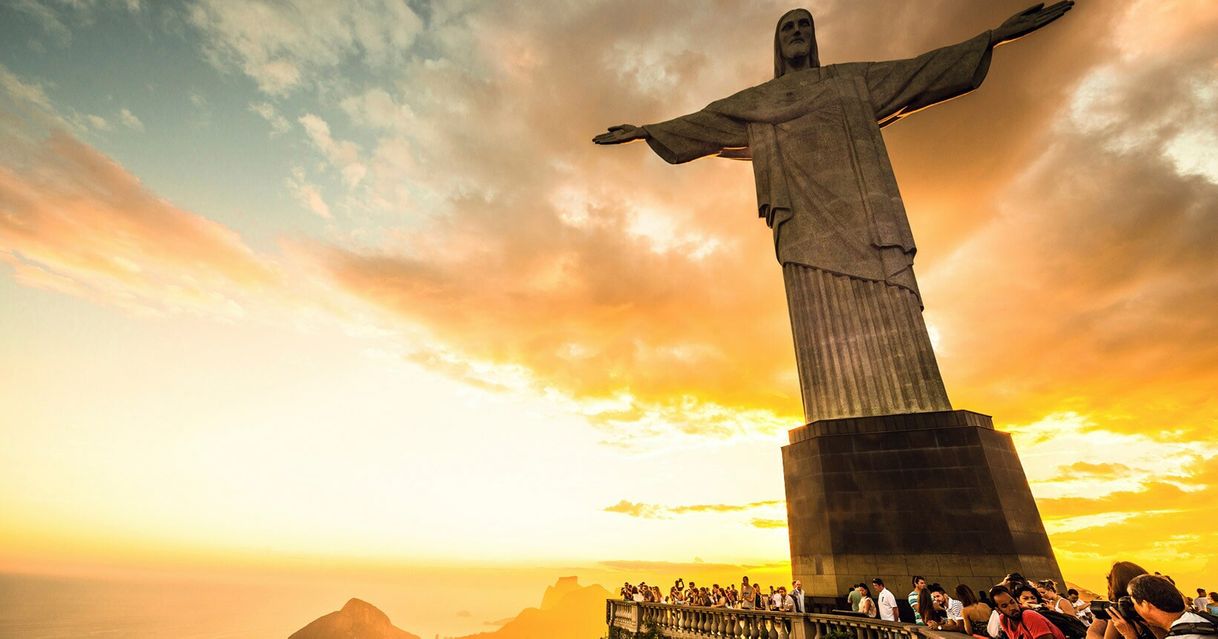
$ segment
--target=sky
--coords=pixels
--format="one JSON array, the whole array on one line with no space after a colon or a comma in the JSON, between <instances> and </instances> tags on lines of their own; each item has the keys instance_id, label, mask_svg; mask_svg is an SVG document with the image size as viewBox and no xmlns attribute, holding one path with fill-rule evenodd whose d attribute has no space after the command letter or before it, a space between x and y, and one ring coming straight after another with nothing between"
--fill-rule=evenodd
<instances>
[{"instance_id":1,"label":"sky","mask_svg":"<svg viewBox=\"0 0 1218 639\"><path fill-rule=\"evenodd\" d=\"M790 6L771 2L288 2L19 0L0 5L0 435L0 571L68 574L160 570L427 567L430 575L493 566L631 575L750 565L779 575L789 557L779 448L802 417L782 281L768 229L756 218L750 166L713 158L670 167L641 144L601 149L589 141L608 125L664 121L768 79L774 22ZM1124 558L1211 589L1218 574L1218 449L1218 252L1218 6L1203 0L1080 2L1058 23L998 50L982 89L886 128L884 134L919 247L916 266L933 341L953 406L990 414L1014 438L1066 579L1098 590L1110 563ZM905 58L991 29L1027 3L812 1L822 63Z\"/></svg>"}]
</instances>

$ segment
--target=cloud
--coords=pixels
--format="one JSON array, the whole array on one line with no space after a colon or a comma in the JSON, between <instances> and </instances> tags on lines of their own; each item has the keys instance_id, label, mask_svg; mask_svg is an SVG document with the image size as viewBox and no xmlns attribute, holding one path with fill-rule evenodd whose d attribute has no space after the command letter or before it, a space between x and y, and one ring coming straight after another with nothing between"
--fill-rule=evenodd
<instances>
[{"instance_id":1,"label":"cloud","mask_svg":"<svg viewBox=\"0 0 1218 639\"><path fill-rule=\"evenodd\" d=\"M273 286L278 278L273 268L258 258L234 232L214 222L175 207L146 190L138 180L109 159L62 131L56 131L37 148L28 150L26 167L0 166L0 257L12 268L17 279L23 283L106 300L136 311L169 312L186 309L217 311L230 317L244 314L238 297L245 290Z\"/></svg>"},{"instance_id":2,"label":"cloud","mask_svg":"<svg viewBox=\"0 0 1218 639\"><path fill-rule=\"evenodd\" d=\"M757 528L769 529L787 528L787 521L782 519L771 519L755 518L751 520L751 525Z\"/></svg>"},{"instance_id":3,"label":"cloud","mask_svg":"<svg viewBox=\"0 0 1218 639\"><path fill-rule=\"evenodd\" d=\"M331 211L317 186L308 181L303 169L294 166L290 177L285 180L290 192L296 197L298 201L311 211L324 219L332 219Z\"/></svg>"},{"instance_id":4,"label":"cloud","mask_svg":"<svg viewBox=\"0 0 1218 639\"><path fill-rule=\"evenodd\" d=\"M786 503L780 500L770 500L741 504L704 504L669 506L655 504L637 503L622 500L616 504L604 508L605 512L621 513L633 517L653 519L668 518L677 515L693 513L715 513L738 512L775 506Z\"/></svg>"},{"instance_id":5,"label":"cloud","mask_svg":"<svg viewBox=\"0 0 1218 639\"><path fill-rule=\"evenodd\" d=\"M234 66L256 81L261 91L274 95L283 95L352 59L377 67L401 61L422 29L423 23L405 2L398 0L362 0L339 3L311 0L297 0L285 3L257 2L233 3L220 0L206 0L191 7L189 21L202 34L209 58L220 68Z\"/></svg>"},{"instance_id":6,"label":"cloud","mask_svg":"<svg viewBox=\"0 0 1218 639\"><path fill-rule=\"evenodd\" d=\"M215 222L179 208L152 193L121 166L64 130L67 121L56 111L38 84L24 82L0 67L0 98L20 124L0 127L0 257L19 282L117 305L132 312L157 314L189 311L227 318L243 316L250 299L260 299L281 285L277 268L246 245L237 233Z\"/></svg>"},{"instance_id":7,"label":"cloud","mask_svg":"<svg viewBox=\"0 0 1218 639\"><path fill-rule=\"evenodd\" d=\"M144 132L144 126L141 120L126 108L122 108L120 112L120 120L124 125L133 130Z\"/></svg>"},{"instance_id":8,"label":"cloud","mask_svg":"<svg viewBox=\"0 0 1218 639\"><path fill-rule=\"evenodd\" d=\"M303 116L298 119L312 143L340 173L344 182L350 187L357 187L367 173L367 168L360 159L361 153L360 147L353 142L333 139L328 123L318 116L310 113Z\"/></svg>"},{"instance_id":9,"label":"cloud","mask_svg":"<svg viewBox=\"0 0 1218 639\"><path fill-rule=\"evenodd\" d=\"M84 116L84 121L91 127L97 130L106 131L111 130L112 127L107 120L100 116L92 114L88 114Z\"/></svg>"},{"instance_id":10,"label":"cloud","mask_svg":"<svg viewBox=\"0 0 1218 639\"><path fill-rule=\"evenodd\" d=\"M257 114L267 121L272 130L272 135L285 133L290 130L292 125L285 117L278 113L274 106L268 102L258 102L249 104L250 110Z\"/></svg>"},{"instance_id":11,"label":"cloud","mask_svg":"<svg viewBox=\"0 0 1218 639\"><path fill-rule=\"evenodd\" d=\"M632 573L660 573L672 575L693 572L703 573L729 571L767 566L770 564L754 565L746 565L697 561L693 562L650 561L644 560L606 560L597 563L603 566L623 572Z\"/></svg>"}]
</instances>

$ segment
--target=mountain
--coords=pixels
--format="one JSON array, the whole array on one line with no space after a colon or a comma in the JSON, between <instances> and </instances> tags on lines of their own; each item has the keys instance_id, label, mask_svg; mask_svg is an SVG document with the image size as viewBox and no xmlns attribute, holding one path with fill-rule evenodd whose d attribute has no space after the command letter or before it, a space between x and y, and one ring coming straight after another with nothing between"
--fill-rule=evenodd
<instances>
[{"instance_id":1,"label":"mountain","mask_svg":"<svg viewBox=\"0 0 1218 639\"><path fill-rule=\"evenodd\" d=\"M605 602L611 594L600 585L580 586L576 577L563 577L545 591L540 608L527 608L496 631L481 633L460 638L465 639L596 639L606 634L605 615Z\"/></svg>"},{"instance_id":2,"label":"mountain","mask_svg":"<svg viewBox=\"0 0 1218 639\"><path fill-rule=\"evenodd\" d=\"M580 586L576 577L562 577L543 594L540 608L527 608L497 630L465 636L458 639L598 639L606 634L605 615L605 602L611 594L600 585ZM328 614L314 621L292 635L288 639L420 639L416 636L394 627L385 613L370 604L358 599L351 599L342 610Z\"/></svg>"},{"instance_id":3,"label":"mountain","mask_svg":"<svg viewBox=\"0 0 1218 639\"><path fill-rule=\"evenodd\" d=\"M417 635L410 634L392 625L387 615L372 605L359 599L352 598L338 611L322 616L291 635L288 639L420 639Z\"/></svg>"},{"instance_id":4,"label":"mountain","mask_svg":"<svg viewBox=\"0 0 1218 639\"><path fill-rule=\"evenodd\" d=\"M566 595L580 589L577 576L572 576L568 577L560 577L556 583L552 586L547 587L543 595L542 601L540 606L541 610L549 610L555 608Z\"/></svg>"}]
</instances>

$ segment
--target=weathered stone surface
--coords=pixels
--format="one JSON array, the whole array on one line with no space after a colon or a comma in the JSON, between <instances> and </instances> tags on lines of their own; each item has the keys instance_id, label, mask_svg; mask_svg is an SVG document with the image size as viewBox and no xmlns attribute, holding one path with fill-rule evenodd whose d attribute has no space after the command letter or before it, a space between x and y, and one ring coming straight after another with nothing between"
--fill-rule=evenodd
<instances>
[{"instance_id":1,"label":"weathered stone surface","mask_svg":"<svg viewBox=\"0 0 1218 639\"><path fill-rule=\"evenodd\" d=\"M1010 571L1062 581L1058 567L1010 435L993 430L990 417L968 411L941 412L820 421L792 430L783 454L793 572L814 595L831 596L845 592L849 585L881 576L895 592L907 585L917 573L950 588L961 582L976 588L992 586Z\"/></svg>"}]
</instances>

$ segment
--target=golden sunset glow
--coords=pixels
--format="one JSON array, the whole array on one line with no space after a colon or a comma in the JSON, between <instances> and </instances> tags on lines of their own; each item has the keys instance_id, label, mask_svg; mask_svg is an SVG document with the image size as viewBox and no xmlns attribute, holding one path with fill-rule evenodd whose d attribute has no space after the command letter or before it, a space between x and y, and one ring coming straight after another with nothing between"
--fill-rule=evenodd
<instances>
[{"instance_id":1,"label":"golden sunset glow","mask_svg":"<svg viewBox=\"0 0 1218 639\"><path fill-rule=\"evenodd\" d=\"M0 550L0 572L111 577L146 571L332 582L335 597L357 579L440 601L473 578L490 583L484 603L410 608L419 629L452 635L516 613L561 574L611 588L626 580L737 579L743 569L776 584L790 579L780 448L802 414L782 278L769 231L757 217L750 164L712 158L670 167L639 143L608 151L589 142L609 124L661 122L768 79L774 20L790 6L772 3L421 3L49 2L31 0L0 7ZM916 267L939 363L954 407L986 413L1013 435L1066 580L1100 591L1110 563L1123 558L1171 575L1187 590L1218 585L1218 150L1218 4L1201 0L1086 2L1043 32L998 49L982 89L883 129L919 249ZM982 33L1028 2L867 3L826 0L811 3L823 63L904 57Z\"/></svg>"}]
</instances>

